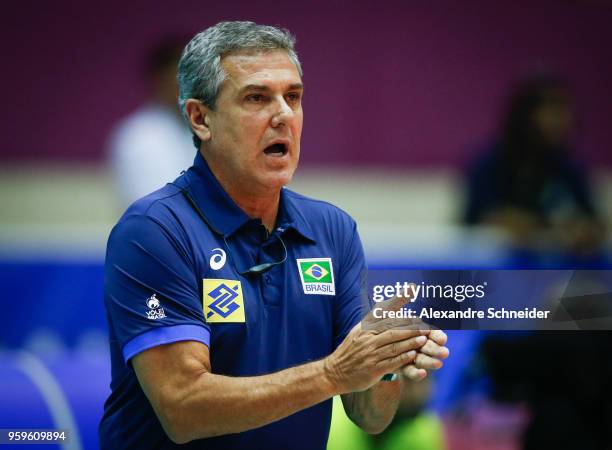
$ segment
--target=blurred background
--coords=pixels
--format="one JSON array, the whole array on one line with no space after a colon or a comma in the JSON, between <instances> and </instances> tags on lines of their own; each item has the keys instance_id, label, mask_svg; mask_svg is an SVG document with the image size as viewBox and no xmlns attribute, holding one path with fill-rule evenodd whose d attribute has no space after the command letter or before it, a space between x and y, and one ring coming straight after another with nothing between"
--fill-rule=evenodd
<instances>
[{"instance_id":1,"label":"blurred background","mask_svg":"<svg viewBox=\"0 0 612 450\"><path fill-rule=\"evenodd\" d=\"M97 425L109 389L110 373L103 302L103 268L105 245L110 230L130 201L170 181L190 165L196 152L175 108L174 68L181 48L192 35L221 20L249 20L288 28L297 38L297 49L305 74L305 117L300 168L291 187L301 193L330 201L349 212L357 221L371 268L610 268L611 247L608 230L612 220L612 61L610 57L612 4L606 0L427 2L385 1L256 2L156 2L111 0L101 3L26 1L5 6L0 22L5 100L0 110L0 293L4 325L0 331L0 428L62 428L72 430L67 448L97 449ZM335 414L329 448L498 449L563 448L612 449L610 333L530 334L451 331L451 359L429 382L409 387L398 418L386 433L375 439L360 434L341 414Z\"/></svg>"}]
</instances>

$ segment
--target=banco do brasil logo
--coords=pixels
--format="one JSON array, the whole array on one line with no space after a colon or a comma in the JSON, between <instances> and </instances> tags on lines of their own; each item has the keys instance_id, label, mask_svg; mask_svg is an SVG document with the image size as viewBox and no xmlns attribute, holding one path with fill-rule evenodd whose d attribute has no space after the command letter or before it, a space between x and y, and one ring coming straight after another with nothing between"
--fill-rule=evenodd
<instances>
[{"instance_id":1,"label":"banco do brasil logo","mask_svg":"<svg viewBox=\"0 0 612 450\"><path fill-rule=\"evenodd\" d=\"M205 318L208 323L231 322L245 322L244 303L240 281L235 280L217 279L203 279L203 305Z\"/></svg>"},{"instance_id":2,"label":"banco do brasil logo","mask_svg":"<svg viewBox=\"0 0 612 450\"><path fill-rule=\"evenodd\" d=\"M333 264L331 258L306 258L297 260L298 269L303 288L304 294L315 295L335 295L335 286L333 274Z\"/></svg>"}]
</instances>

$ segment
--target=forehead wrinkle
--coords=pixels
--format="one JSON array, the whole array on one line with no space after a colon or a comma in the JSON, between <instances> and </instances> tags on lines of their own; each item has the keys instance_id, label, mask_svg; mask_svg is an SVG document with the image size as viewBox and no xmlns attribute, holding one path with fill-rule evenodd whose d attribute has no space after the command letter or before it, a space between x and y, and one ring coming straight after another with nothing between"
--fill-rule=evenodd
<instances>
[{"instance_id":1,"label":"forehead wrinkle","mask_svg":"<svg viewBox=\"0 0 612 450\"><path fill-rule=\"evenodd\" d=\"M284 64L278 64L278 60L269 62L273 67L263 65L256 58L260 55L268 54L268 52L246 53L240 52L227 54L223 59L221 63L225 74L225 78L222 84L221 89L225 87L232 87L241 94L249 90L260 91L271 91L274 89L264 84L259 84L260 81L264 83L270 80L274 81L274 77L273 73L279 71L289 73L289 78L280 82L286 83L290 86L284 88L289 90L298 89L303 90L303 83L295 65L289 60L283 62L289 63L285 66ZM282 61L284 55L279 53L279 57ZM248 83L241 87L241 82ZM297 83L293 75L297 75Z\"/></svg>"}]
</instances>

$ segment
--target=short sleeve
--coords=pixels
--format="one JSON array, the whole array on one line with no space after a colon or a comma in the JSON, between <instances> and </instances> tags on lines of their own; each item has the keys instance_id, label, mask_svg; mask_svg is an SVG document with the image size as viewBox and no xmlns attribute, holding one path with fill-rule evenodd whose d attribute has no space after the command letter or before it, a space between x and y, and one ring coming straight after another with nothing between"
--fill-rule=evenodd
<instances>
[{"instance_id":1,"label":"short sleeve","mask_svg":"<svg viewBox=\"0 0 612 450\"><path fill-rule=\"evenodd\" d=\"M338 254L342 256L338 262L336 297L334 301L334 349L341 343L350 331L362 318L367 311L369 303L367 295L367 271L362 243L358 234L355 222L351 219L347 219L347 223L343 247Z\"/></svg>"},{"instance_id":2,"label":"short sleeve","mask_svg":"<svg viewBox=\"0 0 612 450\"><path fill-rule=\"evenodd\" d=\"M204 319L199 293L199 287L194 262L190 260L186 245L181 243L179 236L171 232L155 218L143 215L131 215L122 219L112 231L108 241L105 268L105 303L112 335L117 339L126 362L138 353L155 346L183 340L195 340L210 346L210 330Z\"/></svg>"}]
</instances>

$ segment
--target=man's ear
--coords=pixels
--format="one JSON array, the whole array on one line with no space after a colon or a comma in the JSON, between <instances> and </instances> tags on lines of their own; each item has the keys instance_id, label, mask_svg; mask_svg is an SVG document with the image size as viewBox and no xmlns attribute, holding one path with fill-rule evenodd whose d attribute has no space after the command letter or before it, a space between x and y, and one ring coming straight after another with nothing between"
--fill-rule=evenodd
<instances>
[{"instance_id":1,"label":"man's ear","mask_svg":"<svg viewBox=\"0 0 612 450\"><path fill-rule=\"evenodd\" d=\"M199 137L201 141L205 142L210 140L212 135L209 124L210 122L210 109L199 100L195 99L188 99L185 104L186 113L190 126L195 134Z\"/></svg>"}]
</instances>

